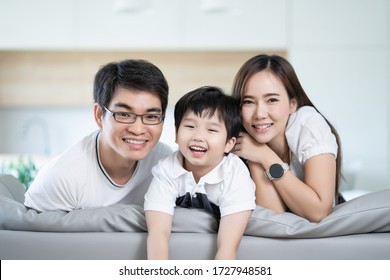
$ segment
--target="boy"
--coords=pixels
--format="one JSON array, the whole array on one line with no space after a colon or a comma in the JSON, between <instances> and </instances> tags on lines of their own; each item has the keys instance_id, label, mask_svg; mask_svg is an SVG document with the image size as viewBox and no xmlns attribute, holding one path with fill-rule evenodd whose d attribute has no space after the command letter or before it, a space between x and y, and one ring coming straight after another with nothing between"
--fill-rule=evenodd
<instances>
[{"instance_id":1,"label":"boy","mask_svg":"<svg viewBox=\"0 0 390 280\"><path fill-rule=\"evenodd\" d=\"M224 94L218 87L201 87L184 95L177 103L174 111L176 134L176 142L179 146L179 150L160 162L153 168L152 173L154 177L145 197L145 202L144 206L148 230L147 251L148 259L168 259L168 242L171 230L174 211L175 206L201 208L213 214L220 222L218 233L216 259L236 259L236 253L251 212L255 207L255 186L244 163L235 154L228 154L234 146L241 128L240 111L238 103L230 96Z\"/></svg>"}]
</instances>

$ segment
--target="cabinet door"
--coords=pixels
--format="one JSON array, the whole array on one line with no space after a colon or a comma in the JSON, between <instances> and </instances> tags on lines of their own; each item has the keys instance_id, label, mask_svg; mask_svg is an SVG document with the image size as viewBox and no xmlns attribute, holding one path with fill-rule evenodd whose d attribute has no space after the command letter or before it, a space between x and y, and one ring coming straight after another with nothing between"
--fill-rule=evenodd
<instances>
[{"instance_id":1,"label":"cabinet door","mask_svg":"<svg viewBox=\"0 0 390 280\"><path fill-rule=\"evenodd\" d=\"M0 49L52 49L72 47L75 41L74 32L76 28L76 23L74 19L74 11L77 0L33 0L0 0Z\"/></svg>"},{"instance_id":2,"label":"cabinet door","mask_svg":"<svg viewBox=\"0 0 390 280\"><path fill-rule=\"evenodd\" d=\"M94 49L120 49L124 50L131 49L154 49L177 48L179 40L179 28L180 0L114 0L103 0L99 1L91 0L80 0L80 13L79 45L81 48Z\"/></svg>"},{"instance_id":3,"label":"cabinet door","mask_svg":"<svg viewBox=\"0 0 390 280\"><path fill-rule=\"evenodd\" d=\"M287 42L286 17L287 13L286 0L187 0L184 14L186 15L184 19L185 37L184 44L186 48L229 49L286 49Z\"/></svg>"}]
</instances>

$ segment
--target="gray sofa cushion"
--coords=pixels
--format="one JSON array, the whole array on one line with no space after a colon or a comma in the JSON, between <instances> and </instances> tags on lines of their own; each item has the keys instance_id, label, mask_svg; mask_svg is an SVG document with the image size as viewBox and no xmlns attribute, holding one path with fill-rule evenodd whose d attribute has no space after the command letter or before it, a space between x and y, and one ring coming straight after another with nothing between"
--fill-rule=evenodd
<instances>
[{"instance_id":1,"label":"gray sofa cushion","mask_svg":"<svg viewBox=\"0 0 390 280\"><path fill-rule=\"evenodd\" d=\"M375 232L390 232L390 189L379 191L366 194L336 206L331 214L318 223L312 223L305 219L291 213L276 213L271 210L263 208L259 206L254 210L248 223L245 233L247 235L266 237L312 238L326 237Z\"/></svg>"},{"instance_id":2,"label":"gray sofa cushion","mask_svg":"<svg viewBox=\"0 0 390 280\"><path fill-rule=\"evenodd\" d=\"M36 231L61 232L113 232L117 231L128 232L145 232L147 230L143 207L136 205L115 204L107 207L101 207L78 210L68 212L60 211L38 212L32 209L28 209L19 201L24 201L24 187L17 179L9 175L0 175L0 229L9 230ZM173 224L173 232L215 233L217 229L217 223L213 217L205 211L197 209L192 209L178 208L174 215Z\"/></svg>"},{"instance_id":3,"label":"gray sofa cushion","mask_svg":"<svg viewBox=\"0 0 390 280\"><path fill-rule=\"evenodd\" d=\"M390 189L367 194L346 202L337 206L331 214L319 223L311 223L307 220L291 213L278 213L258 206L253 212L247 226L245 235L268 237L309 238L327 237L372 232L390 232ZM132 232L146 231L146 224L143 210L141 206L117 204L111 206L71 211L72 212L53 211L39 213L33 210L29 210L14 198L19 195L17 191L9 191L9 182L16 183L8 177L4 181L4 176L0 176L0 229L34 231L79 232L96 232L100 231L111 232L119 231ZM173 223L173 232L183 232L212 233L217 231L217 224L214 218L205 211L197 209L176 208Z\"/></svg>"}]
</instances>

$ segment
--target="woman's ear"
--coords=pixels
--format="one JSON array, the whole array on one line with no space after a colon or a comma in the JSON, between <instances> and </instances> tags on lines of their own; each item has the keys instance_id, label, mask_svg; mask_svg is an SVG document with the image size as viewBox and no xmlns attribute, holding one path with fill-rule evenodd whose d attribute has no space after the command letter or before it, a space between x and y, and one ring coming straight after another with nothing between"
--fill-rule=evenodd
<instances>
[{"instance_id":1,"label":"woman's ear","mask_svg":"<svg viewBox=\"0 0 390 280\"><path fill-rule=\"evenodd\" d=\"M225 149L224 151L225 153L229 153L233 148L235 144L237 139L235 138L237 137L231 137L233 138L229 139L225 145Z\"/></svg>"},{"instance_id":2,"label":"woman's ear","mask_svg":"<svg viewBox=\"0 0 390 280\"><path fill-rule=\"evenodd\" d=\"M295 98L291 98L293 99L290 99L289 104L290 102L290 108L289 113L291 114L295 112L296 112L298 104L297 100Z\"/></svg>"},{"instance_id":3,"label":"woman's ear","mask_svg":"<svg viewBox=\"0 0 390 280\"><path fill-rule=\"evenodd\" d=\"M97 103L95 103L94 106L94 117L95 121L99 128L102 128L102 124L103 120L102 121L103 115L103 111L101 106Z\"/></svg>"}]
</instances>

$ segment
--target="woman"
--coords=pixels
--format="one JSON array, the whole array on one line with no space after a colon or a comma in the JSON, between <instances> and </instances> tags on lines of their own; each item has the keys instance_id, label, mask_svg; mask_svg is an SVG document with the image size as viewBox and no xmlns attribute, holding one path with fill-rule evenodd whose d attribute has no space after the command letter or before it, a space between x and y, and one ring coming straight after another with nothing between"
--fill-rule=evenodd
<instances>
[{"instance_id":1,"label":"woman","mask_svg":"<svg viewBox=\"0 0 390 280\"><path fill-rule=\"evenodd\" d=\"M338 201L338 190L341 173L341 147L338 134L334 127L319 113L304 91L291 64L286 59L275 55L271 56L262 54L249 59L239 70L234 81L232 93L234 97L240 100L243 126L244 130L240 136L235 147L235 154L247 160L251 175L256 184L256 204L280 212L290 211L313 222L319 222L332 211L333 207Z\"/></svg>"}]
</instances>

